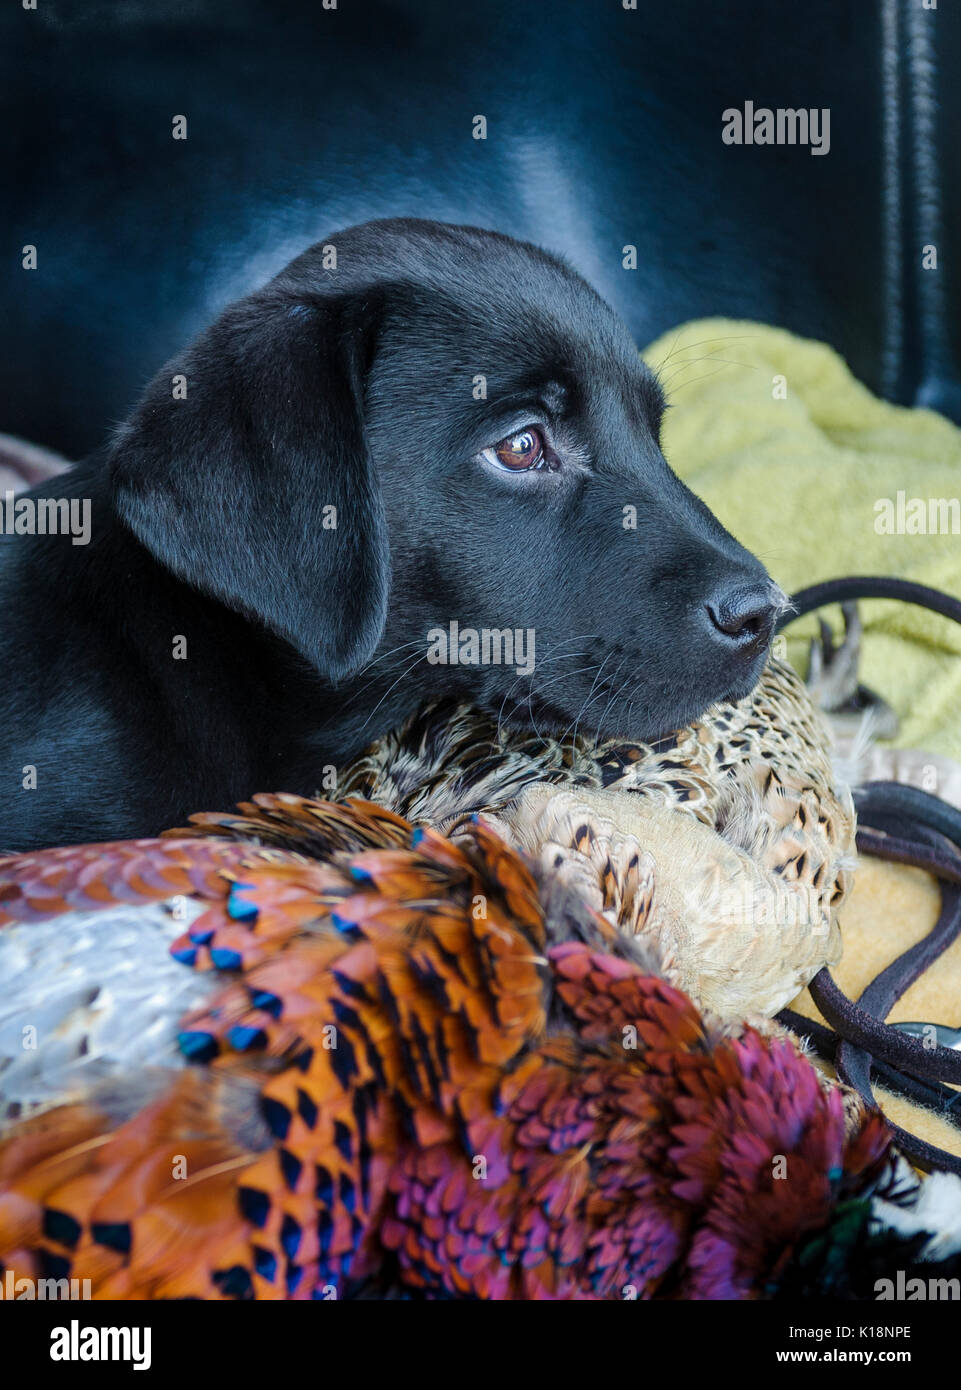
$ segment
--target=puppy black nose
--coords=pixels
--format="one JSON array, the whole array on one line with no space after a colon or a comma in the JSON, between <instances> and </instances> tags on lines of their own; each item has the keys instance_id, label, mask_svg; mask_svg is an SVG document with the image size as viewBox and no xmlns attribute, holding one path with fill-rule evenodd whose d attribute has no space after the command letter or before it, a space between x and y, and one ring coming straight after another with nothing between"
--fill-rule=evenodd
<instances>
[{"instance_id":1,"label":"puppy black nose","mask_svg":"<svg viewBox=\"0 0 961 1390\"><path fill-rule=\"evenodd\" d=\"M735 588L724 592L708 602L707 607L710 618L716 630L740 646L767 643L772 633L778 609L773 601L770 587L765 585Z\"/></svg>"}]
</instances>

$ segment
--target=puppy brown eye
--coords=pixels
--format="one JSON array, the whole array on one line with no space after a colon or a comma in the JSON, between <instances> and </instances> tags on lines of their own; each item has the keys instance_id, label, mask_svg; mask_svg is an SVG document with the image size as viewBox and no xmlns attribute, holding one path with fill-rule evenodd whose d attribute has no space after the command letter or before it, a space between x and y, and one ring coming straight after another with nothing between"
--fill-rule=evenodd
<instances>
[{"instance_id":1,"label":"puppy brown eye","mask_svg":"<svg viewBox=\"0 0 961 1390\"><path fill-rule=\"evenodd\" d=\"M483 451L483 456L496 465L512 471L525 471L538 467L544 460L544 440L540 431L534 427L528 427L523 430L501 441L497 444Z\"/></svg>"}]
</instances>

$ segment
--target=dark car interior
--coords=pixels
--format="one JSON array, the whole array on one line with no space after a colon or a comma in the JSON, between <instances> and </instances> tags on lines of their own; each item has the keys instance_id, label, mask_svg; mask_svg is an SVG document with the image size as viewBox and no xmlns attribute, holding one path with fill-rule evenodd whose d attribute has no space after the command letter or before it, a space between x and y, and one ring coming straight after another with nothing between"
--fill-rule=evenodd
<instances>
[{"instance_id":1,"label":"dark car interior","mask_svg":"<svg viewBox=\"0 0 961 1390\"><path fill-rule=\"evenodd\" d=\"M273 274L298 250L332 231L389 212L497 228L561 252L613 303L642 345L677 323L709 313L762 320L832 344L870 389L900 403L929 405L961 421L961 189L954 179L961 128L961 13L946 3L931 17L916 0L854 5L811 0L801 9L681 0L667 6L483 0L465 7L438 0L343 0L334 8L313 0L198 0L68 3L46 0L34 12L7 5L1 17L4 127L21 135L5 176L10 242L0 298L7 348L0 368L5 430L75 457L93 449L128 409L157 365L228 302ZM721 113L748 95L758 104L831 108L831 158L791 145L737 150L718 161ZM37 245L40 274L22 274L19 251ZM938 247L938 275L921 267L926 244ZM171 122L187 117L187 140L171 139ZM624 246L637 249L637 269L620 268ZM472 137L478 114L487 116L487 140Z\"/></svg>"}]
</instances>

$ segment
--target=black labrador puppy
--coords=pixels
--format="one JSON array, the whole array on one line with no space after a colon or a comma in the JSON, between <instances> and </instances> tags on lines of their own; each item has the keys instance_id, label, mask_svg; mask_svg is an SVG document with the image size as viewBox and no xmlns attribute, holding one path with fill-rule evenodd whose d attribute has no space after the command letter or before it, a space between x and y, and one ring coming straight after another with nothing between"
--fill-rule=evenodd
<instances>
[{"instance_id":1,"label":"black labrador puppy","mask_svg":"<svg viewBox=\"0 0 961 1390\"><path fill-rule=\"evenodd\" d=\"M563 260L496 233L417 220L387 220L352 228L305 252L265 287L233 305L190 347L163 368L104 453L5 506L0 569L4 670L0 714L0 847L8 849L155 833L199 809L224 809L260 789L311 793L330 784L330 771L428 698L454 694L536 727L656 736L753 687L764 660L781 596L759 564L671 472L658 446L663 396L621 320Z\"/></svg>"}]
</instances>

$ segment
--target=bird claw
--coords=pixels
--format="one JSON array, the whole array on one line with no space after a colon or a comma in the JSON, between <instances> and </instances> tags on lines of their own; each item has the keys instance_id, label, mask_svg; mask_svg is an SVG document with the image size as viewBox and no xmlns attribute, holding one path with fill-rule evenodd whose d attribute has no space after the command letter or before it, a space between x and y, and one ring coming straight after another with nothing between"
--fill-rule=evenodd
<instances>
[{"instance_id":1,"label":"bird claw","mask_svg":"<svg viewBox=\"0 0 961 1390\"><path fill-rule=\"evenodd\" d=\"M869 716L874 737L891 738L898 733L899 721L894 710L882 697L858 681L863 630L856 602L845 602L842 606L845 628L844 638L836 644L830 627L823 618L819 618L820 637L811 639L809 667L806 684L813 702L836 723L842 726L860 724L865 715Z\"/></svg>"}]
</instances>

